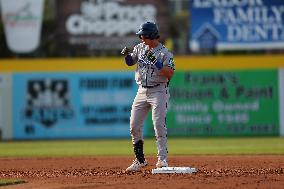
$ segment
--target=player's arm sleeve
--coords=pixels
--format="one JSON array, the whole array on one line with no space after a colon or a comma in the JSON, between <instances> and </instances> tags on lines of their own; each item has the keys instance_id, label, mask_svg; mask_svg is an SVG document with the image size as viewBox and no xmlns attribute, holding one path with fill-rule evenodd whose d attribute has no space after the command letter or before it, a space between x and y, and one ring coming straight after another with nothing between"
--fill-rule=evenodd
<instances>
[{"instance_id":1,"label":"player's arm sleeve","mask_svg":"<svg viewBox=\"0 0 284 189\"><path fill-rule=\"evenodd\" d=\"M169 52L164 58L163 63L163 67L166 67L164 66L171 68L173 70L175 70L175 65L174 61L173 54Z\"/></svg>"},{"instance_id":2,"label":"player's arm sleeve","mask_svg":"<svg viewBox=\"0 0 284 189\"><path fill-rule=\"evenodd\" d=\"M137 46L135 46L132 53L131 53L126 56L125 57L125 63L129 66L135 65L137 61L137 57L136 59L137 55Z\"/></svg>"},{"instance_id":3,"label":"player's arm sleeve","mask_svg":"<svg viewBox=\"0 0 284 189\"><path fill-rule=\"evenodd\" d=\"M163 64L163 68L160 70L160 74L168 78L169 79L173 76L175 68L175 66L173 56L171 53L168 53L167 56L164 57Z\"/></svg>"}]
</instances>

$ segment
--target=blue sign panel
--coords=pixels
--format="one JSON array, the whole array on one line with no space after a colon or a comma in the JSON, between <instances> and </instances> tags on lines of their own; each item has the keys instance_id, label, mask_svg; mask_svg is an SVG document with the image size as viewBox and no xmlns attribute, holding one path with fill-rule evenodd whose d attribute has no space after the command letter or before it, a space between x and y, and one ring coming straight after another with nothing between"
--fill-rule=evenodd
<instances>
[{"instance_id":1,"label":"blue sign panel","mask_svg":"<svg viewBox=\"0 0 284 189\"><path fill-rule=\"evenodd\" d=\"M13 139L43 139L66 138L90 138L113 137L129 137L129 119L132 102L135 96L137 88L134 78L133 72L126 72L122 73L114 72L98 73L37 73L33 74L29 73L14 74L13 79Z\"/></svg>"},{"instance_id":2,"label":"blue sign panel","mask_svg":"<svg viewBox=\"0 0 284 189\"><path fill-rule=\"evenodd\" d=\"M194 52L196 52L208 49L227 50L256 49L284 49L284 0L201 0L190 0L190 7L191 17L190 21L191 31L189 45L190 49Z\"/></svg>"}]
</instances>

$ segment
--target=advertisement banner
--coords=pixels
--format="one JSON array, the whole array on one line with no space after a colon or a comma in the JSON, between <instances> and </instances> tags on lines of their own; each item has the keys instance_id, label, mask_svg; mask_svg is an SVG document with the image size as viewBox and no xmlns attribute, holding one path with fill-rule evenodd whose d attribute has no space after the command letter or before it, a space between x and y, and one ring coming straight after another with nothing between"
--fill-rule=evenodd
<instances>
[{"instance_id":1,"label":"advertisement banner","mask_svg":"<svg viewBox=\"0 0 284 189\"><path fill-rule=\"evenodd\" d=\"M274 0L260 0L238 1L227 1L195 0L190 0L190 5L191 19L189 20L191 27L191 31L189 45L190 49L195 52L202 51L207 49L228 50L257 49L276 49L283 48L284 44L284 1Z\"/></svg>"},{"instance_id":2,"label":"advertisement banner","mask_svg":"<svg viewBox=\"0 0 284 189\"><path fill-rule=\"evenodd\" d=\"M58 18L57 16L58 24L59 42L63 49L75 49L77 53L80 46L82 53L93 53L93 51L107 51L120 50L125 46L132 47L141 40L134 34L138 31L140 24L141 24L147 21L153 21L159 23L160 32L163 33L162 40L166 38L167 30L168 27L165 22L168 18L167 3L163 0L152 1L148 0L99 0L95 1L89 0L56 0L58 11Z\"/></svg>"},{"instance_id":3,"label":"advertisement banner","mask_svg":"<svg viewBox=\"0 0 284 189\"><path fill-rule=\"evenodd\" d=\"M279 69L279 95L280 109L279 113L280 123L280 135L283 136L284 136L284 69Z\"/></svg>"},{"instance_id":4,"label":"advertisement banner","mask_svg":"<svg viewBox=\"0 0 284 189\"><path fill-rule=\"evenodd\" d=\"M6 39L7 44L10 50L16 53L28 53L33 51L39 46L40 42L42 22L44 1L45 0L0 0L1 6L2 20L3 20Z\"/></svg>"},{"instance_id":5,"label":"advertisement banner","mask_svg":"<svg viewBox=\"0 0 284 189\"><path fill-rule=\"evenodd\" d=\"M170 92L171 96L167 119L168 136L259 136L266 135L264 136L279 135L279 113L278 86L278 74L277 70L257 70L253 71L232 71L228 72L224 71L216 72L210 71L176 72L171 82ZM151 119L148 119L147 126L147 135L154 136L152 123Z\"/></svg>"},{"instance_id":6,"label":"advertisement banner","mask_svg":"<svg viewBox=\"0 0 284 189\"><path fill-rule=\"evenodd\" d=\"M14 139L45 139L68 138L90 138L113 137L129 137L129 119L131 107L137 88L134 78L133 72L126 72L122 73L116 72L97 72L95 73L36 73L14 74L13 79L13 88L14 92L13 97L13 135Z\"/></svg>"}]
</instances>

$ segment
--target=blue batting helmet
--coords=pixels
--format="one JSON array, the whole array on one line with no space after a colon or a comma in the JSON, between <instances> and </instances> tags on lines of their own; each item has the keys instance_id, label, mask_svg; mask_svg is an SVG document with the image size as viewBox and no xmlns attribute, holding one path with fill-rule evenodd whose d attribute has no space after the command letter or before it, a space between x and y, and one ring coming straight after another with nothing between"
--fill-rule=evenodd
<instances>
[{"instance_id":1,"label":"blue batting helmet","mask_svg":"<svg viewBox=\"0 0 284 189\"><path fill-rule=\"evenodd\" d=\"M139 37L140 39L142 35L143 36L147 37L151 39L158 39L159 37L159 33L157 25L153 22L146 22L142 24L141 23L139 30L136 34L140 36Z\"/></svg>"}]
</instances>

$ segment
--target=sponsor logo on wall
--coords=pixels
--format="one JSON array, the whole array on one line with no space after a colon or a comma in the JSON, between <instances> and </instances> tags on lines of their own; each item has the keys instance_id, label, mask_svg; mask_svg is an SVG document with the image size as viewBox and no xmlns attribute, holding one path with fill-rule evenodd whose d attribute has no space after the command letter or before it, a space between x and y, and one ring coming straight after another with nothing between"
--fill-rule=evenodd
<instances>
[{"instance_id":1,"label":"sponsor logo on wall","mask_svg":"<svg viewBox=\"0 0 284 189\"><path fill-rule=\"evenodd\" d=\"M25 120L30 120L30 121L39 123L43 126L48 128L53 126L59 122L63 120L67 120L73 118L74 112L70 104L69 96L68 80L44 79L40 80L29 80L27 84L26 105L23 112L23 116ZM32 126L27 126L26 131L28 132L33 130Z\"/></svg>"},{"instance_id":2,"label":"sponsor logo on wall","mask_svg":"<svg viewBox=\"0 0 284 189\"><path fill-rule=\"evenodd\" d=\"M189 46L192 51L205 51L209 49L226 50L257 49L283 49L284 39L284 24L283 20L284 12L284 6L283 1L275 0L260 0L238 1L227 1L197 0L192 0L190 3L191 20L189 21L191 26L190 31L191 38L189 42Z\"/></svg>"},{"instance_id":3,"label":"sponsor logo on wall","mask_svg":"<svg viewBox=\"0 0 284 189\"><path fill-rule=\"evenodd\" d=\"M59 28L61 45L65 45L71 47L79 46L89 50L118 50L125 46L133 46L141 40L134 34L138 31L140 25L144 22L149 21L158 22L160 30L163 34L162 38L165 40L168 26L163 21L167 19L168 14L166 10L168 4L161 0L156 1L142 0L129 1L130 0L61 0L57 2L58 8L63 10L58 13Z\"/></svg>"},{"instance_id":4,"label":"sponsor logo on wall","mask_svg":"<svg viewBox=\"0 0 284 189\"><path fill-rule=\"evenodd\" d=\"M111 1L99 0L97 1L82 1L80 5L80 13L74 13L68 16L66 22L66 29L68 33L73 35L92 34L102 35L107 36L111 36L115 35L122 36L136 32L140 24L146 20L152 21L156 21L157 9L152 4L124 5L121 4L117 1Z\"/></svg>"},{"instance_id":5,"label":"sponsor logo on wall","mask_svg":"<svg viewBox=\"0 0 284 189\"><path fill-rule=\"evenodd\" d=\"M33 51L39 46L41 33L42 17L43 12L44 0L1 0L1 9L6 39L7 44L10 50L16 53L28 53Z\"/></svg>"}]
</instances>

